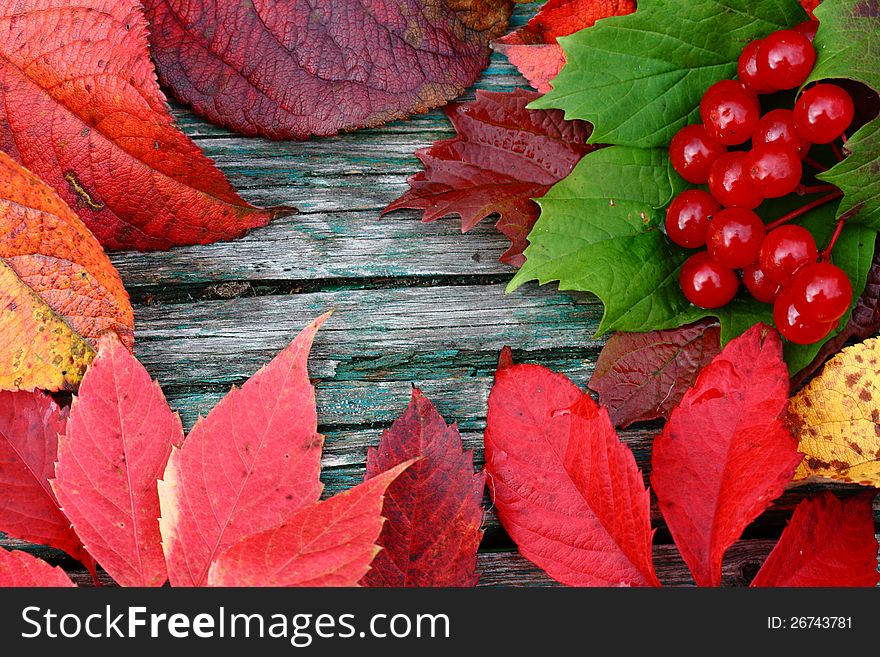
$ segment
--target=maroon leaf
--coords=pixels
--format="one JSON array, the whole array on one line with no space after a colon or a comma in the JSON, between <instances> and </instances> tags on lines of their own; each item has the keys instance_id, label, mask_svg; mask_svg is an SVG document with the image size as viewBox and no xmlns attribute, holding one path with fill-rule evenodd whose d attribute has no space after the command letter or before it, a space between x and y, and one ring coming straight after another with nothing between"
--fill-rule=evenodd
<instances>
[{"instance_id":1,"label":"maroon leaf","mask_svg":"<svg viewBox=\"0 0 880 657\"><path fill-rule=\"evenodd\" d=\"M588 387L599 394L600 403L607 407L614 425L624 427L636 422L668 417L689 387L693 385L698 373L720 352L720 330L717 322L705 320L681 328L640 333L617 333L611 336L601 352Z\"/></svg>"},{"instance_id":2,"label":"maroon leaf","mask_svg":"<svg viewBox=\"0 0 880 657\"><path fill-rule=\"evenodd\" d=\"M366 479L370 479L400 464L415 458L419 459L391 483L386 493L382 513L387 520L378 543L384 548L377 556L362 583L367 586L407 587L473 586L477 583L477 551L482 535L481 526L483 514L481 503L485 482L485 473L474 474L472 450L463 451L457 425L447 426L443 418L419 389L414 388L411 401L405 412L383 435L378 447L368 451Z\"/></svg>"},{"instance_id":3,"label":"maroon leaf","mask_svg":"<svg viewBox=\"0 0 880 657\"><path fill-rule=\"evenodd\" d=\"M475 101L450 106L446 111L458 134L455 138L438 142L416 153L426 170L409 177L410 190L389 205L382 214L403 208L424 209L423 221L429 221L457 213L462 219L462 232L467 232L485 217L494 214L501 215L496 227L512 240L512 246L500 259L514 266L521 266L527 237L539 214L539 207L532 199L544 195L551 186L569 174L582 156L596 147L586 144L592 127L583 121L565 121L561 111L527 110L526 106L539 95L519 88L509 93L479 91Z\"/></svg>"},{"instance_id":4,"label":"maroon leaf","mask_svg":"<svg viewBox=\"0 0 880 657\"><path fill-rule=\"evenodd\" d=\"M471 85L488 62L488 43L505 31L512 4L505 0L375 0L371 2L340 0L318 2L303 0L145 0L145 9L151 24L151 43L160 79L181 100L212 121L248 135L262 135L276 139L301 138L378 125L441 105Z\"/></svg>"}]
</instances>

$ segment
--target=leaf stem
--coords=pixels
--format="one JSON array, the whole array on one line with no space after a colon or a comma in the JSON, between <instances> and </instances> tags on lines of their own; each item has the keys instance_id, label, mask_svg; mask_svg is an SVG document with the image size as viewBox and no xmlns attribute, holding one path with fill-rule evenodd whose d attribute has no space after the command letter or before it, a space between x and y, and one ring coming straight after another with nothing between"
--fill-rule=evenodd
<instances>
[{"instance_id":1,"label":"leaf stem","mask_svg":"<svg viewBox=\"0 0 880 657\"><path fill-rule=\"evenodd\" d=\"M773 229L797 218L816 208L833 201L843 196L843 191L837 190L829 194L813 201L797 209L792 211L767 225L766 229L768 232Z\"/></svg>"}]
</instances>

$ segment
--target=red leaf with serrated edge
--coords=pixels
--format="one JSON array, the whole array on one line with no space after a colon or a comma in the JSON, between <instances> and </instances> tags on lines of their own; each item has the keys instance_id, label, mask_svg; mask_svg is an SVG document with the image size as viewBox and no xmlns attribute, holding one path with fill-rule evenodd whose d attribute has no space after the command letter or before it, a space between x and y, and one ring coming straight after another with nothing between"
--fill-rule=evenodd
<instances>
[{"instance_id":1,"label":"red leaf with serrated edge","mask_svg":"<svg viewBox=\"0 0 880 657\"><path fill-rule=\"evenodd\" d=\"M625 427L636 422L668 417L686 391L694 382L698 374L720 351L720 330L717 322L706 320L680 328L639 333L614 333L601 351L588 387L598 393L600 403L607 407L614 426Z\"/></svg>"},{"instance_id":2,"label":"red leaf with serrated edge","mask_svg":"<svg viewBox=\"0 0 880 657\"><path fill-rule=\"evenodd\" d=\"M0 587L75 587L75 585L60 567L53 567L43 560L21 551L10 551L0 548Z\"/></svg>"},{"instance_id":3,"label":"red leaf with serrated edge","mask_svg":"<svg viewBox=\"0 0 880 657\"><path fill-rule=\"evenodd\" d=\"M290 208L260 210L244 202L198 147L174 126L148 53L146 20L138 0L35 0L26 3L5 2L0 11L0 147L52 186L79 215L106 248L152 250L187 244L201 244L236 237L255 227L266 225L273 217L290 213Z\"/></svg>"},{"instance_id":4,"label":"red leaf with serrated edge","mask_svg":"<svg viewBox=\"0 0 880 657\"><path fill-rule=\"evenodd\" d=\"M160 586L168 579L159 530L159 504L157 481L163 472L172 447L183 443L183 429L179 418L168 406L161 390L144 368L114 337L101 338L97 355L88 369L72 406L66 429L59 442L54 489L64 511L91 554L117 583L123 586Z\"/></svg>"},{"instance_id":5,"label":"red leaf with serrated edge","mask_svg":"<svg viewBox=\"0 0 880 657\"><path fill-rule=\"evenodd\" d=\"M485 217L494 214L501 215L496 227L512 240L512 246L500 259L506 263L521 267L528 234L539 216L539 209L533 198L543 196L551 186L569 174L582 156L596 147L585 144L592 128L583 121L565 121L560 110L527 110L526 105L539 96L532 92L520 89L508 93L478 91L476 101L449 106L446 111L458 135L415 152L426 168L408 179L410 190L389 205L382 214L404 208L424 209L423 220L428 222L456 213L462 219L462 232L467 232Z\"/></svg>"},{"instance_id":6,"label":"red leaf with serrated edge","mask_svg":"<svg viewBox=\"0 0 880 657\"><path fill-rule=\"evenodd\" d=\"M327 500L313 504L295 513L280 526L245 539L234 545L220 556L211 567L209 581L210 586L356 586L367 571L373 558L381 548L376 543L383 526L382 508L385 490L413 461L407 461Z\"/></svg>"},{"instance_id":7,"label":"red leaf with serrated edge","mask_svg":"<svg viewBox=\"0 0 880 657\"><path fill-rule=\"evenodd\" d=\"M493 42L493 48L505 55L538 92L545 93L551 90L550 81L557 76L566 60L562 49L557 42L557 37L566 36L593 25L598 19L632 13L636 8L635 0L548 0L537 14L521 29Z\"/></svg>"},{"instance_id":8,"label":"red leaf with serrated edge","mask_svg":"<svg viewBox=\"0 0 880 657\"><path fill-rule=\"evenodd\" d=\"M175 586L199 586L206 584L211 563L224 550L245 538L278 526L298 510L319 500L322 487L319 478L323 436L318 433L314 389L308 377L307 360L315 334L328 315L324 315L307 326L292 343L239 389L233 388L204 419L199 420L186 439L182 448L174 448L159 487L161 514L160 526L170 582Z\"/></svg>"},{"instance_id":9,"label":"red leaf with serrated edge","mask_svg":"<svg viewBox=\"0 0 880 657\"><path fill-rule=\"evenodd\" d=\"M471 85L488 62L488 42L505 31L512 4L505 0L390 0L314 2L303 0L145 0L146 12L151 24L151 45L161 80L178 97L208 119L248 135L262 135L277 139L301 138L378 125L444 104Z\"/></svg>"},{"instance_id":10,"label":"red leaf with serrated edge","mask_svg":"<svg viewBox=\"0 0 880 657\"><path fill-rule=\"evenodd\" d=\"M500 521L524 555L561 583L578 586L636 585L649 586L658 584L651 562L651 532L648 518L649 500L632 455L618 441L607 415L596 412L594 402L564 376L537 365L510 365L504 352L490 397L484 443L489 486ZM628 513L614 510L630 504Z\"/></svg>"},{"instance_id":11,"label":"red leaf with serrated edge","mask_svg":"<svg viewBox=\"0 0 880 657\"><path fill-rule=\"evenodd\" d=\"M418 388L414 388L411 401L405 412L382 436L378 448L370 448L367 456L366 481L399 464L412 459L419 459L390 485L386 494L382 514L387 520L379 540L382 548L362 582L364 586L411 587L476 586L477 549L483 534L481 527L483 512L481 503L485 482L485 473L474 474L472 450L464 452L457 425L447 426L442 416Z\"/></svg>"},{"instance_id":12,"label":"red leaf with serrated edge","mask_svg":"<svg viewBox=\"0 0 880 657\"><path fill-rule=\"evenodd\" d=\"M703 586L720 586L722 561L725 552L740 536L745 527L761 513L782 493L802 458L795 440L779 419L786 407L789 389L787 368L782 358L782 345L778 334L766 325L758 324L728 344L699 375L693 387L687 391L653 446L651 482L670 531L697 584Z\"/></svg>"},{"instance_id":13,"label":"red leaf with serrated edge","mask_svg":"<svg viewBox=\"0 0 880 657\"><path fill-rule=\"evenodd\" d=\"M4 493L0 496L0 531L20 539L53 547L64 551L81 562L94 573L94 561L88 554L63 513L49 483L54 473L59 434L63 432L67 421L67 410L61 410L49 396L41 392L0 392L0 484Z\"/></svg>"},{"instance_id":14,"label":"red leaf with serrated edge","mask_svg":"<svg viewBox=\"0 0 880 657\"><path fill-rule=\"evenodd\" d=\"M875 536L872 504L875 493L864 493L842 501L828 490L800 503L779 541L751 584L756 587L874 587L880 578L877 569L878 542Z\"/></svg>"}]
</instances>

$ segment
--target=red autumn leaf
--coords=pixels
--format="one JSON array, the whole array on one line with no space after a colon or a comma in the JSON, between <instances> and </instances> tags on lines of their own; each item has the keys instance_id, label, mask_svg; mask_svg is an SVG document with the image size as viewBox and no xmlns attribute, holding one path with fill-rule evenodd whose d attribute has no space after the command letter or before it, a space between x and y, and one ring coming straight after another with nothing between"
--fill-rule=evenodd
<instances>
[{"instance_id":1,"label":"red autumn leaf","mask_svg":"<svg viewBox=\"0 0 880 657\"><path fill-rule=\"evenodd\" d=\"M720 334L718 323L706 320L676 329L652 331L645 333L614 333L606 343L596 363L588 388L598 393L600 403L607 407L614 426L625 427L636 422L668 417L686 391L694 382L698 373L720 352Z\"/></svg>"},{"instance_id":2,"label":"red autumn leaf","mask_svg":"<svg viewBox=\"0 0 880 657\"><path fill-rule=\"evenodd\" d=\"M168 579L159 530L159 504L157 481L164 470L172 445L180 446L184 438L180 418L170 410L160 389L140 363L113 337L101 339L97 355L88 369L72 407L66 429L59 442L54 489L66 515L91 554L117 583L123 586L160 586Z\"/></svg>"},{"instance_id":3,"label":"red autumn leaf","mask_svg":"<svg viewBox=\"0 0 880 657\"><path fill-rule=\"evenodd\" d=\"M827 490L817 496L800 503L779 541L753 581L752 587L874 587L880 578L877 569L878 542L875 537L872 504L874 493L861 494L843 501Z\"/></svg>"},{"instance_id":4,"label":"red autumn leaf","mask_svg":"<svg viewBox=\"0 0 880 657\"><path fill-rule=\"evenodd\" d=\"M10 551L0 548L0 587L74 587L75 585L60 567L54 567L38 558L21 551Z\"/></svg>"},{"instance_id":5,"label":"red autumn leaf","mask_svg":"<svg viewBox=\"0 0 880 657\"><path fill-rule=\"evenodd\" d=\"M728 344L699 375L693 387L687 391L653 446L651 482L670 532L699 586L720 585L722 560L725 552L740 536L745 527L768 507L790 481L802 456L797 450L797 443L779 418L786 408L788 393L788 372L782 357L782 345L777 333L760 323Z\"/></svg>"},{"instance_id":6,"label":"red autumn leaf","mask_svg":"<svg viewBox=\"0 0 880 657\"><path fill-rule=\"evenodd\" d=\"M365 586L407 587L476 586L477 549L483 534L481 527L483 512L481 503L486 473L474 474L472 450L464 452L457 425L448 426L432 404L418 389L414 387L411 402L404 413L382 437L378 447L368 450L366 473L367 481L406 461L419 459L391 484L386 494L382 514L387 520L379 540L382 548L362 582Z\"/></svg>"},{"instance_id":7,"label":"red autumn leaf","mask_svg":"<svg viewBox=\"0 0 880 657\"><path fill-rule=\"evenodd\" d=\"M562 49L557 42L557 37L566 36L591 26L599 19L632 13L636 7L635 0L548 0L537 14L521 29L493 42L493 48L505 55L539 93L550 92L550 81L557 76L566 60Z\"/></svg>"},{"instance_id":8,"label":"red autumn leaf","mask_svg":"<svg viewBox=\"0 0 880 657\"><path fill-rule=\"evenodd\" d=\"M20 539L53 547L64 551L94 571L94 562L84 549L81 541L74 532L69 521L62 512L49 483L54 473L59 434L63 432L67 419L67 410L61 410L49 396L41 392L0 392L0 483L2 487L0 498L0 531Z\"/></svg>"},{"instance_id":9,"label":"red autumn leaf","mask_svg":"<svg viewBox=\"0 0 880 657\"><path fill-rule=\"evenodd\" d=\"M307 358L316 332L328 315L324 315L307 326L292 343L239 389L234 388L205 418L198 421L181 448L174 447L159 488L161 515L160 526L170 582L175 586L199 586L206 584L211 563L223 551L243 539L278 526L297 511L319 499L322 488L319 478L323 436L318 433L315 394L307 373Z\"/></svg>"},{"instance_id":10,"label":"red autumn leaf","mask_svg":"<svg viewBox=\"0 0 880 657\"><path fill-rule=\"evenodd\" d=\"M255 0L251 3L231 0L146 0L145 7L151 26L151 44L161 80L181 100L212 121L248 135L262 135L277 139L299 138L375 126L444 104L471 85L488 62L488 42L505 31L512 4L504 0L414 0L361 2L350 0L317 3L304 0Z\"/></svg>"},{"instance_id":11,"label":"red autumn leaf","mask_svg":"<svg viewBox=\"0 0 880 657\"><path fill-rule=\"evenodd\" d=\"M281 525L240 541L221 555L211 567L208 583L212 586L356 586L367 571L380 547L376 544L383 525L382 509L385 490L413 461L407 461L327 500L312 504L296 512Z\"/></svg>"},{"instance_id":12,"label":"red autumn leaf","mask_svg":"<svg viewBox=\"0 0 880 657\"><path fill-rule=\"evenodd\" d=\"M658 585L651 560L651 537L648 495L631 453L620 443L606 413L597 411L594 402L565 377L537 365L508 365L509 353L504 354L491 392L484 440L488 481L500 521L517 544L521 553L562 583L579 586L616 585Z\"/></svg>"},{"instance_id":13,"label":"red autumn leaf","mask_svg":"<svg viewBox=\"0 0 880 657\"><path fill-rule=\"evenodd\" d=\"M486 216L500 214L497 228L512 240L512 246L500 259L517 267L525 261L522 252L527 245L527 236L538 217L539 207L531 198L543 196L551 186L569 174L582 156L595 148L586 144L591 128L583 121L564 121L562 111L527 110L525 106L539 95L520 89L509 93L478 91L476 101L452 105L445 110L459 135L415 152L426 168L408 179L410 190L389 205L382 214L403 208L424 209L423 221L431 221L456 213L462 218L462 232L467 232Z\"/></svg>"},{"instance_id":14,"label":"red autumn leaf","mask_svg":"<svg viewBox=\"0 0 880 657\"><path fill-rule=\"evenodd\" d=\"M147 25L138 0L41 0L32 3L6 2L0 10L0 147L52 186L79 215L107 249L155 250L185 244L201 244L236 237L291 210L284 208L260 210L244 202L199 148L174 126L163 95L158 86L147 46Z\"/></svg>"}]
</instances>

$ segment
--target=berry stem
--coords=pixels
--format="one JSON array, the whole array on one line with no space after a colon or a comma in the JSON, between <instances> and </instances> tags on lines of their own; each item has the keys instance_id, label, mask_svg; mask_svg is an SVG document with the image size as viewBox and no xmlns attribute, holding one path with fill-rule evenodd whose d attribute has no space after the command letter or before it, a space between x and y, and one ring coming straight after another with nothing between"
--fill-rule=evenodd
<instances>
[{"instance_id":1,"label":"berry stem","mask_svg":"<svg viewBox=\"0 0 880 657\"><path fill-rule=\"evenodd\" d=\"M846 222L847 217L845 215L840 217L835 228L835 230L826 247L821 253L819 260L821 262L827 262L829 261L832 250L838 239Z\"/></svg>"},{"instance_id":2,"label":"berry stem","mask_svg":"<svg viewBox=\"0 0 880 657\"><path fill-rule=\"evenodd\" d=\"M825 184L823 185L815 185L811 186L799 185L794 191L799 195L806 195L818 193L837 191L837 186L830 184Z\"/></svg>"},{"instance_id":3,"label":"berry stem","mask_svg":"<svg viewBox=\"0 0 880 657\"><path fill-rule=\"evenodd\" d=\"M843 161L844 157L840 149L836 143L837 142L831 142L830 146L838 160L839 161Z\"/></svg>"},{"instance_id":4,"label":"berry stem","mask_svg":"<svg viewBox=\"0 0 880 657\"><path fill-rule=\"evenodd\" d=\"M843 196L843 191L837 190L829 194L788 213L776 220L766 226L768 232L773 229L797 218L816 208L833 201Z\"/></svg>"},{"instance_id":5,"label":"berry stem","mask_svg":"<svg viewBox=\"0 0 880 657\"><path fill-rule=\"evenodd\" d=\"M828 167L827 167L815 160L809 157L805 157L803 161L813 168L820 172L824 172L828 170Z\"/></svg>"}]
</instances>

